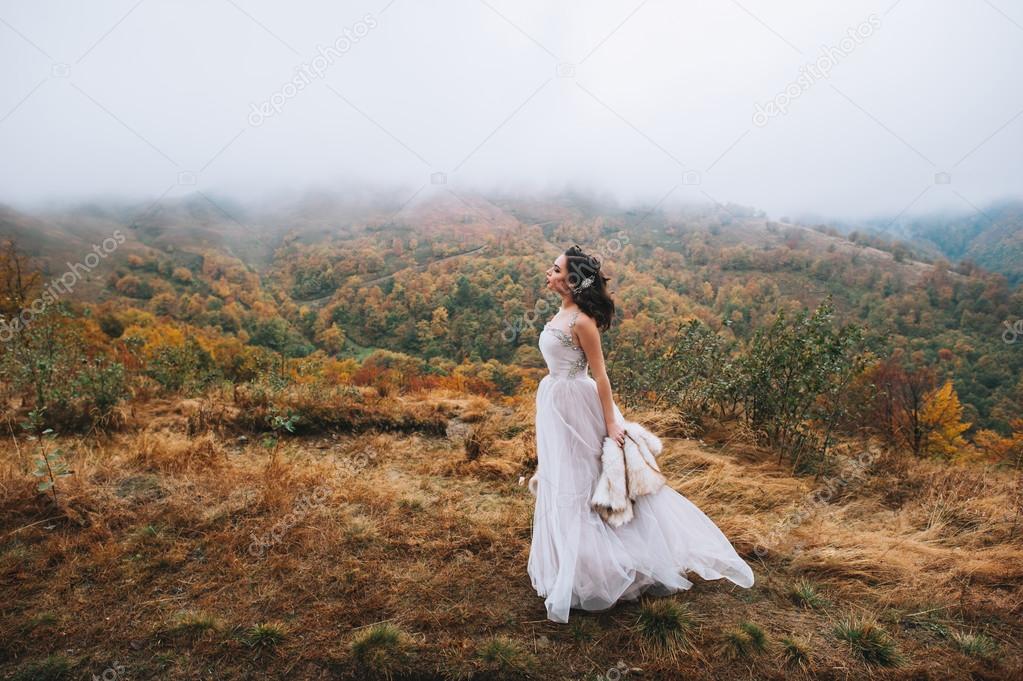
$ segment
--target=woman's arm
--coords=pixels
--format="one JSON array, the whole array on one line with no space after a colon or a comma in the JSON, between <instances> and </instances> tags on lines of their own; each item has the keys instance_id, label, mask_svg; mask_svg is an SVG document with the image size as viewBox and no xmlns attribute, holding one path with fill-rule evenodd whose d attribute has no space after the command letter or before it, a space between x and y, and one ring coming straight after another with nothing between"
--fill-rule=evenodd
<instances>
[{"instance_id":1,"label":"woman's arm","mask_svg":"<svg viewBox=\"0 0 1023 681\"><path fill-rule=\"evenodd\" d=\"M594 320L588 316L584 317L580 316L573 328L578 338L577 342L584 352L593 378L596 383L598 394L602 408L607 434L621 444L624 442L624 431L615 419L611 386L606 371L602 350L599 331Z\"/></svg>"}]
</instances>

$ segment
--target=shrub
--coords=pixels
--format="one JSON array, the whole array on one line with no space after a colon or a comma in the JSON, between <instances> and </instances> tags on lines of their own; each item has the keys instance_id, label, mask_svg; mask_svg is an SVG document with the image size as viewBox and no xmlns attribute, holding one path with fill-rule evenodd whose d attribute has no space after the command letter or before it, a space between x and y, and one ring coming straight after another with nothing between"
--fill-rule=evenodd
<instances>
[{"instance_id":1,"label":"shrub","mask_svg":"<svg viewBox=\"0 0 1023 681\"><path fill-rule=\"evenodd\" d=\"M790 324L781 310L771 327L757 330L739 361L743 413L748 425L756 432L763 433L769 445L779 451L779 461L786 453L795 472L818 471L826 468L826 459L836 425L847 413L846 388L865 366L867 357L862 351L862 328L851 324L835 331L831 325L833 307L829 296L811 316L804 308Z\"/></svg>"},{"instance_id":2,"label":"shrub","mask_svg":"<svg viewBox=\"0 0 1023 681\"><path fill-rule=\"evenodd\" d=\"M669 404L685 414L695 416L707 413L715 406L723 417L727 411L734 413L737 401L735 397L736 376L732 365L729 361L725 340L699 320L693 319L681 323L667 346L658 346L655 339L647 346L643 343L625 343L616 346L608 360L616 368L616 387L628 401L646 403L653 407Z\"/></svg>"},{"instance_id":3,"label":"shrub","mask_svg":"<svg viewBox=\"0 0 1023 681\"><path fill-rule=\"evenodd\" d=\"M191 271L184 267L178 267L173 270L172 275L173 280L182 284L191 284L193 281L193 276Z\"/></svg>"},{"instance_id":4,"label":"shrub","mask_svg":"<svg viewBox=\"0 0 1023 681\"><path fill-rule=\"evenodd\" d=\"M101 421L108 418L116 405L122 401L126 391L126 379L123 364L110 362L102 358L98 358L84 364L82 369L75 378L74 386L79 395L83 397L94 411L93 415L95 421Z\"/></svg>"},{"instance_id":5,"label":"shrub","mask_svg":"<svg viewBox=\"0 0 1023 681\"><path fill-rule=\"evenodd\" d=\"M10 381L13 390L20 394L40 412L45 412L45 425L66 432L97 425L106 426L114 422L114 409L126 394L125 366L98 355L90 359L86 353L95 350L89 347L90 338L86 333L86 325L63 304L55 304L37 315L13 338L0 358L0 373Z\"/></svg>"},{"instance_id":6,"label":"shrub","mask_svg":"<svg viewBox=\"0 0 1023 681\"><path fill-rule=\"evenodd\" d=\"M186 336L183 346L166 345L155 348L153 355L144 369L144 373L158 382L167 391L180 391L187 388L187 392L203 389L220 377L212 357L198 342L193 336Z\"/></svg>"},{"instance_id":7,"label":"shrub","mask_svg":"<svg viewBox=\"0 0 1023 681\"><path fill-rule=\"evenodd\" d=\"M153 288L149 282L134 275L129 274L122 277L117 281L114 287L118 292L127 297L138 299L147 299L153 296Z\"/></svg>"}]
</instances>

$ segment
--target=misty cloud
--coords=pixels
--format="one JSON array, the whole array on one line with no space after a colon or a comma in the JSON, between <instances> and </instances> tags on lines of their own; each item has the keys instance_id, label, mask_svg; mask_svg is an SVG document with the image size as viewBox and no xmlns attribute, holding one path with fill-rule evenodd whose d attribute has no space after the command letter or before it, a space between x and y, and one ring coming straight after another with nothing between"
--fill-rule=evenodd
<instances>
[{"instance_id":1,"label":"misty cloud","mask_svg":"<svg viewBox=\"0 0 1023 681\"><path fill-rule=\"evenodd\" d=\"M752 0L709 3L641 2L518 2L491 0L274 3L267 0L124 0L88 4L0 2L0 152L0 200L17 205L53 198L117 197L152 200L200 191L244 200L308 188L379 187L411 200L446 191L540 192L585 188L645 204L703 201L735 202L763 209L773 216L815 214L849 218L948 209L965 210L1020 193L1023 170L1023 102L1019 66L1023 61L1023 11L1017 3L905 0L834 3Z\"/></svg>"}]
</instances>

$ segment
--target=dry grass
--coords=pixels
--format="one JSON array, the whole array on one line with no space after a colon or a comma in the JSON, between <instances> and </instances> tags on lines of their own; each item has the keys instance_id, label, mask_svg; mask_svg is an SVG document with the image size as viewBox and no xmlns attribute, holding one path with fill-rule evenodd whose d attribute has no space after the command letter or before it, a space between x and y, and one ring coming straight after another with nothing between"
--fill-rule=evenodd
<instances>
[{"instance_id":1,"label":"dry grass","mask_svg":"<svg viewBox=\"0 0 1023 681\"><path fill-rule=\"evenodd\" d=\"M226 462L226 454L220 440L209 431L197 438L170 431L145 431L132 441L133 463L145 470L173 473L187 470L206 471L215 471Z\"/></svg>"},{"instance_id":2,"label":"dry grass","mask_svg":"<svg viewBox=\"0 0 1023 681\"><path fill-rule=\"evenodd\" d=\"M517 480L535 465L530 405L525 400L500 405L450 394L427 394L386 409L446 418L474 429L480 447L470 456L465 431L400 433L376 431L285 439L273 461L258 441L220 433L215 407L163 405L159 424L103 439L63 439L74 474L57 482L59 506L35 491L25 465L34 450L25 440L0 444L0 597L0 677L19 671L27 678L99 677L116 659L129 678L372 678L593 678L614 668L639 678L785 678L795 673L822 678L1010 678L1021 673L1023 538L1009 535L1011 482L1003 473L919 462L890 464L884 458L830 499L813 501L814 480L793 477L739 436L723 449L668 435L660 462L670 484L712 517L754 569L758 583L749 590L692 576L694 589L663 599L625 602L602 614L573 611L569 625L550 623L526 573L534 499Z\"/></svg>"}]
</instances>

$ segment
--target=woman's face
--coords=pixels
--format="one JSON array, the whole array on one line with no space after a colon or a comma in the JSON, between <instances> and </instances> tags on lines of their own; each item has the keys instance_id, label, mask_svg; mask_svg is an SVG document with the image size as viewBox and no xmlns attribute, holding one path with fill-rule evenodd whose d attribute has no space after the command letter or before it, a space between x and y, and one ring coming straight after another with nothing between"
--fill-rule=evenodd
<instances>
[{"instance_id":1,"label":"woman's face","mask_svg":"<svg viewBox=\"0 0 1023 681\"><path fill-rule=\"evenodd\" d=\"M546 271L547 288L560 294L564 294L568 293L567 273L566 269L567 265L567 257L563 252Z\"/></svg>"}]
</instances>

